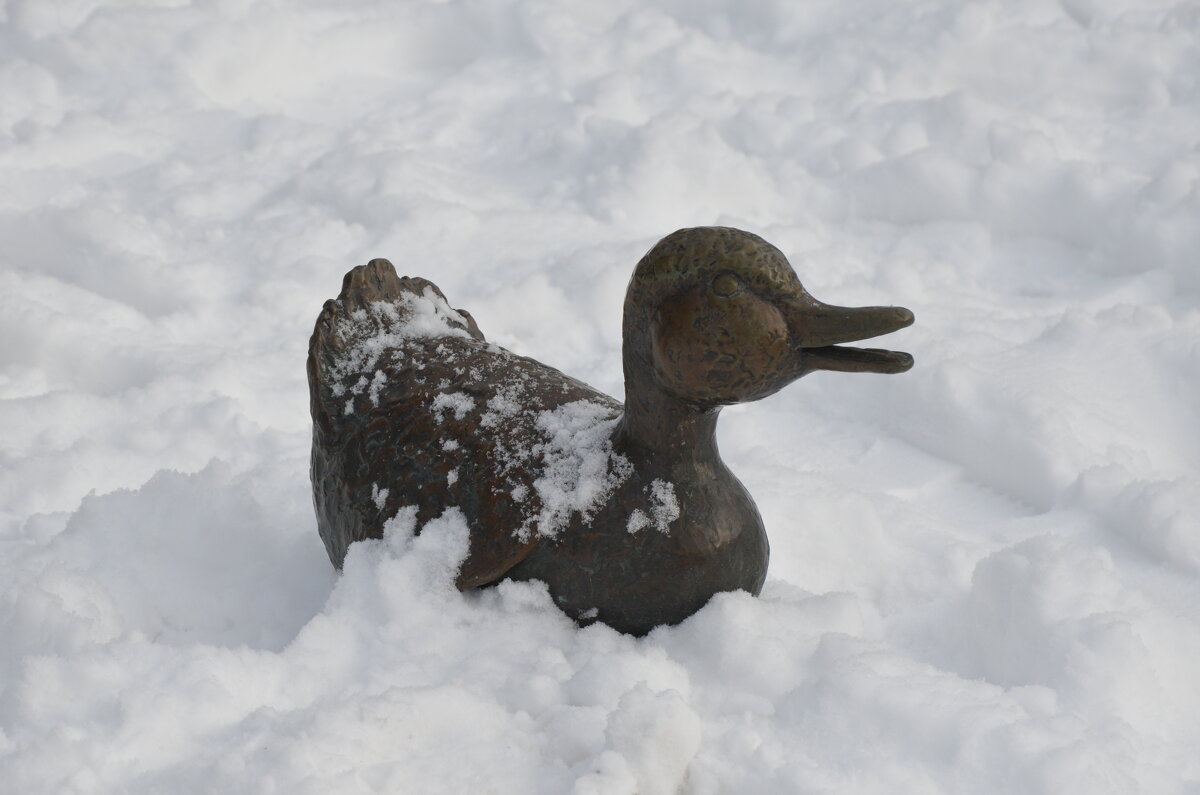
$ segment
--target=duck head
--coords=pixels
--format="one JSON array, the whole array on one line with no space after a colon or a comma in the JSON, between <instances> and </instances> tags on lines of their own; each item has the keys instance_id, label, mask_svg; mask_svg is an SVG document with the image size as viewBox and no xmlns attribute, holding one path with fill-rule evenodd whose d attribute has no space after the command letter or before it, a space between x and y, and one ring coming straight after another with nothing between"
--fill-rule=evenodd
<instances>
[{"instance_id":1,"label":"duck head","mask_svg":"<svg viewBox=\"0 0 1200 795\"><path fill-rule=\"evenodd\" d=\"M775 247L756 235L732 228L702 227L679 230L662 239L640 261L631 280L625 304L624 336L627 392L650 387L695 408L707 409L760 399L813 371L899 373L910 369L914 359L907 353L842 345L896 331L914 322L910 310L898 307L840 307L820 302L806 291L784 255Z\"/></svg>"}]
</instances>

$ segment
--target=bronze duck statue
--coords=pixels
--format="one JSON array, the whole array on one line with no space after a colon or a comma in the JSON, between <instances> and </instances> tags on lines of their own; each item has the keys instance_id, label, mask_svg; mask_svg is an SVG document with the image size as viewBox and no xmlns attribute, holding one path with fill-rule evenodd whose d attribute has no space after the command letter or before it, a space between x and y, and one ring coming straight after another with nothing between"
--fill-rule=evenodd
<instances>
[{"instance_id":1,"label":"bronze duck statue","mask_svg":"<svg viewBox=\"0 0 1200 795\"><path fill-rule=\"evenodd\" d=\"M623 344L626 405L548 366L487 343L469 313L452 309L439 289L426 279L398 277L390 262L378 258L347 273L339 298L325 302L311 339L307 364L314 431L311 474L319 530L333 564L340 568L352 541L381 537L386 521L407 507L420 526L451 508L460 510L469 528L469 549L455 582L463 590L510 579L544 581L558 606L582 625L597 620L636 636L689 617L718 592L741 589L757 595L766 579L768 536L752 498L719 457L714 432L721 407L764 398L811 371L900 373L914 362L907 353L838 345L896 331L914 322L911 311L896 307L843 308L822 303L807 293L781 251L756 235L730 228L704 227L675 231L656 244L636 266L624 303Z\"/></svg>"}]
</instances>

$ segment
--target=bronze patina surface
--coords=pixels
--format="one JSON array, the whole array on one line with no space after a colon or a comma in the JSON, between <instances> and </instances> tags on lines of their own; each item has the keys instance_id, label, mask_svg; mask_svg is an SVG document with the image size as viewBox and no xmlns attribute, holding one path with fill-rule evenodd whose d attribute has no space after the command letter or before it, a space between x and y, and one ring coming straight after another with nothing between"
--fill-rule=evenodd
<instances>
[{"instance_id":1,"label":"bronze patina surface","mask_svg":"<svg viewBox=\"0 0 1200 795\"><path fill-rule=\"evenodd\" d=\"M382 536L384 523L402 509L415 510L417 526L457 507L470 529L469 550L456 582L464 590L507 578L544 581L558 606L580 623L598 620L635 635L688 618L718 592L741 589L758 595L766 576L769 543L752 498L719 457L714 435L720 407L767 396L812 371L900 373L913 366L909 354L841 345L895 331L914 322L911 311L895 307L846 308L824 304L807 293L781 251L753 234L723 227L678 230L655 245L637 265L626 295L623 326L626 403L622 404L555 369L488 344L469 315L450 309L438 288L423 279L400 278L387 260L376 260L347 274L339 298L326 302L311 340L308 365L314 431L312 478L319 529L333 563L340 568L351 542Z\"/></svg>"}]
</instances>

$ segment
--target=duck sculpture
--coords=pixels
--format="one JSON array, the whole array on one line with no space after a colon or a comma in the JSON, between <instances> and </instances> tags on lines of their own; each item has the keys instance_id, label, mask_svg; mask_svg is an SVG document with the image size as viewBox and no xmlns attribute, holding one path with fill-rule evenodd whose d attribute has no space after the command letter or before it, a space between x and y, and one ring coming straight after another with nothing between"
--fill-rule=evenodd
<instances>
[{"instance_id":1,"label":"duck sculpture","mask_svg":"<svg viewBox=\"0 0 1200 795\"><path fill-rule=\"evenodd\" d=\"M760 399L813 371L901 373L914 363L908 353L842 346L909 326L914 315L899 307L845 308L821 303L805 290L782 252L758 236L728 227L680 229L658 242L637 264L624 301L623 350L626 402L622 403L544 364L488 343L469 313L451 308L442 292L426 279L399 277L388 260L376 259L347 273L338 298L326 302L312 334L307 365L314 427L311 471L319 530L333 564L340 569L350 543L382 536L386 522L403 510L418 527L448 511L459 511L469 529L469 548L455 580L460 589L480 588L504 579L543 580L558 607L581 624L599 621L636 636L689 617L720 591L761 592L768 566L768 538L750 494L720 459L714 434L721 407Z\"/></svg>"}]
</instances>

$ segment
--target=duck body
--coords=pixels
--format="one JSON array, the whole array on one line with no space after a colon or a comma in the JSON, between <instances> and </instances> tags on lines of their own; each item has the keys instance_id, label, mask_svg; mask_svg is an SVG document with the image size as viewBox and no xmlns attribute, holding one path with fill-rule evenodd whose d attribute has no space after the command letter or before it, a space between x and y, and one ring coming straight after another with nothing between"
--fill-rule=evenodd
<instances>
[{"instance_id":1,"label":"duck body","mask_svg":"<svg viewBox=\"0 0 1200 795\"><path fill-rule=\"evenodd\" d=\"M677 231L654 247L638 265L626 297L624 328L625 405L552 368L488 343L469 314L451 308L438 288L422 278L400 278L387 260L375 260L348 273L337 299L326 302L311 339L308 366L314 433L312 475L318 527L332 561L339 569L351 542L380 537L389 518L413 510L418 527L448 510L459 510L469 527L469 549L455 582L462 589L486 586L505 578L544 581L556 603L580 624L597 620L634 635L683 620L721 591L761 592L768 565L768 538L752 497L719 458L714 431L721 406L766 396L813 369L899 373L912 365L908 354L838 347L836 343L884 333L912 323L908 311L883 306L850 310L819 303L805 292L781 253L755 235L721 227Z\"/></svg>"},{"instance_id":2,"label":"duck body","mask_svg":"<svg viewBox=\"0 0 1200 795\"><path fill-rule=\"evenodd\" d=\"M559 607L580 622L598 620L624 632L641 636L657 625L678 623L703 607L716 592L742 590L759 595L767 574L769 549L765 528L749 493L722 462L687 460L664 466L641 466L610 496L612 506L641 506L607 518L602 512L589 521L577 516L561 538L537 545L506 575L517 580L544 580ZM671 484L665 516L662 501L655 505L654 492L664 484ZM616 448L639 462L638 451L617 444ZM654 509L659 510L661 524L654 524ZM639 528L637 516L649 522Z\"/></svg>"}]
</instances>

